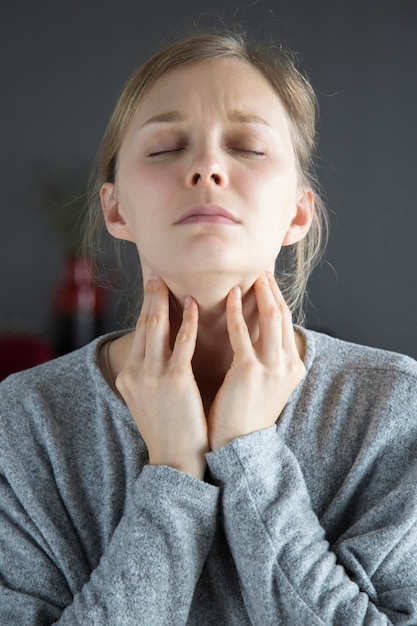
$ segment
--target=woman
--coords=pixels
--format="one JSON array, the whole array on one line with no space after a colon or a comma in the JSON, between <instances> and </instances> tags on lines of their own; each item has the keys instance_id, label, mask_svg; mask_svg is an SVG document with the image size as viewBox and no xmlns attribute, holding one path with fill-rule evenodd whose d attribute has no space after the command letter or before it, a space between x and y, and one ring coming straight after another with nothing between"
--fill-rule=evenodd
<instances>
[{"instance_id":1,"label":"woman","mask_svg":"<svg viewBox=\"0 0 417 626\"><path fill-rule=\"evenodd\" d=\"M242 626L246 624L417 624L417 363L406 357L352 345L292 325L291 314L299 310L309 269L317 257L324 220L312 173L315 95L288 55L251 46L238 35L201 33L166 47L139 69L125 87L105 135L91 205L91 224L98 224L97 199L110 235L137 245L145 286L143 304L135 331L103 337L82 350L3 382L1 390L1 502L2 530L0 614L2 624L193 624ZM272 275L279 254L278 283Z\"/></svg>"}]
</instances>

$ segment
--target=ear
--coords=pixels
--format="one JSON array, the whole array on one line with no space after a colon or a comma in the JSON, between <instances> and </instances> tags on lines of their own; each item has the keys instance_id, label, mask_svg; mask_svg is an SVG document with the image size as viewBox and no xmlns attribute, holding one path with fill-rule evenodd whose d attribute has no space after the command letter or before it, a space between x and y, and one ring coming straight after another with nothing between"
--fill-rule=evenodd
<instances>
[{"instance_id":1,"label":"ear","mask_svg":"<svg viewBox=\"0 0 417 626\"><path fill-rule=\"evenodd\" d=\"M302 240L308 232L312 222L314 214L314 195L311 189L301 189L299 198L298 198L296 206L296 213L292 220L288 230L281 245L286 246L294 244Z\"/></svg>"},{"instance_id":2,"label":"ear","mask_svg":"<svg viewBox=\"0 0 417 626\"><path fill-rule=\"evenodd\" d=\"M129 241L133 241L133 239L123 214L119 207L116 189L115 185L112 183L104 183L100 190L100 197L104 218L108 232L115 238Z\"/></svg>"}]
</instances>

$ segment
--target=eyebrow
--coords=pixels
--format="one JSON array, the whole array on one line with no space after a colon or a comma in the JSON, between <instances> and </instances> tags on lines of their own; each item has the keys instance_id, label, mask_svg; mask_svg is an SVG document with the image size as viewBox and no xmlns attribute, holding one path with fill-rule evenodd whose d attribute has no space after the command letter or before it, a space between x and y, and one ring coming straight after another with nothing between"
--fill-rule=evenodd
<instances>
[{"instance_id":1,"label":"eyebrow","mask_svg":"<svg viewBox=\"0 0 417 626\"><path fill-rule=\"evenodd\" d=\"M185 121L185 116L178 111L168 111L160 114L156 114L143 123L140 127L141 128L145 127L152 124L159 123L168 123Z\"/></svg>"},{"instance_id":2,"label":"eyebrow","mask_svg":"<svg viewBox=\"0 0 417 626\"><path fill-rule=\"evenodd\" d=\"M254 113L240 110L234 110L229 116L229 120L233 122L244 123L259 123L270 127L270 123L260 116Z\"/></svg>"},{"instance_id":3,"label":"eyebrow","mask_svg":"<svg viewBox=\"0 0 417 626\"><path fill-rule=\"evenodd\" d=\"M179 111L173 110L154 115L144 122L140 127L141 129L152 124L182 122L189 118ZM234 110L228 115L228 119L232 122L249 124L254 123L262 124L266 126L271 126L268 122L257 114L240 110Z\"/></svg>"}]
</instances>

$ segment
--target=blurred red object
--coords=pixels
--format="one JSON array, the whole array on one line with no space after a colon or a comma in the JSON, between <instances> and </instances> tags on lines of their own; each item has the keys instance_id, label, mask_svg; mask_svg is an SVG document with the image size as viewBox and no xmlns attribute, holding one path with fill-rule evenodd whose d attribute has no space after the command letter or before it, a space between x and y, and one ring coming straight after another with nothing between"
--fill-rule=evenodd
<instances>
[{"instance_id":1,"label":"blurred red object","mask_svg":"<svg viewBox=\"0 0 417 626\"><path fill-rule=\"evenodd\" d=\"M62 281L58 286L53 298L54 318L54 355L60 356L84 346L102 333L102 326L105 302L105 290L97 285L92 278L93 271L92 262L89 258L76 256L66 259L66 270Z\"/></svg>"},{"instance_id":2,"label":"blurred red object","mask_svg":"<svg viewBox=\"0 0 417 626\"><path fill-rule=\"evenodd\" d=\"M53 353L48 343L41 338L16 334L5 334L0 336L0 380L2 380L11 374L43 363L53 358Z\"/></svg>"}]
</instances>

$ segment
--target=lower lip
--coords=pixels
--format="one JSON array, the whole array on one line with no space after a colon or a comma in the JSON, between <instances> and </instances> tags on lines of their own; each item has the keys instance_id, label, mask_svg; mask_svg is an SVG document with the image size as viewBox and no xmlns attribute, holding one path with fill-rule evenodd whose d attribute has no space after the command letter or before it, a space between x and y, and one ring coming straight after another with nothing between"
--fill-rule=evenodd
<instances>
[{"instance_id":1,"label":"lower lip","mask_svg":"<svg viewBox=\"0 0 417 626\"><path fill-rule=\"evenodd\" d=\"M192 215L178 223L183 224L208 223L211 224L234 225L237 225L237 222L225 216L221 215Z\"/></svg>"}]
</instances>

